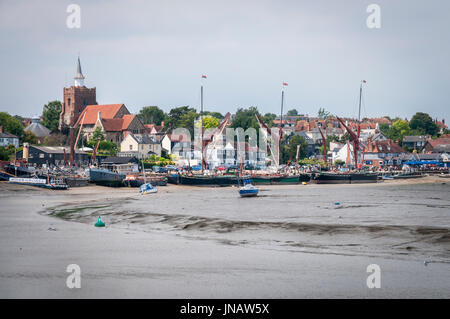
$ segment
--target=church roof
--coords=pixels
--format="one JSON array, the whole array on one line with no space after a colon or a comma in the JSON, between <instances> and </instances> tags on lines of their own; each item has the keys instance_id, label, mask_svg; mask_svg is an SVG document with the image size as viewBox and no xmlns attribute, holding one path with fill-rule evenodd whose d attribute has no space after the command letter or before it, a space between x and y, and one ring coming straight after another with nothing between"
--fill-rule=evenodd
<instances>
[{"instance_id":1,"label":"church roof","mask_svg":"<svg viewBox=\"0 0 450 319\"><path fill-rule=\"evenodd\" d=\"M135 114L126 114L121 118L104 118L101 115L101 119L104 130L110 132L114 131L116 132L123 131L127 130L133 120L136 116Z\"/></svg>"},{"instance_id":2,"label":"church roof","mask_svg":"<svg viewBox=\"0 0 450 319\"><path fill-rule=\"evenodd\" d=\"M124 129L128 128L133 120L135 119L136 115L134 114L124 114L122 118L123 120L122 129Z\"/></svg>"},{"instance_id":3,"label":"church roof","mask_svg":"<svg viewBox=\"0 0 450 319\"><path fill-rule=\"evenodd\" d=\"M88 105L83 111L78 118L76 125L80 125L82 123L85 125L94 125L97 120L98 112L101 112L101 119L111 119L115 118L117 114L120 109L125 104L108 104L106 105Z\"/></svg>"},{"instance_id":4,"label":"church roof","mask_svg":"<svg viewBox=\"0 0 450 319\"><path fill-rule=\"evenodd\" d=\"M122 118L102 118L101 121L102 121L102 125L105 131L107 132L118 131L122 131L123 127L123 122L124 122Z\"/></svg>"}]
</instances>

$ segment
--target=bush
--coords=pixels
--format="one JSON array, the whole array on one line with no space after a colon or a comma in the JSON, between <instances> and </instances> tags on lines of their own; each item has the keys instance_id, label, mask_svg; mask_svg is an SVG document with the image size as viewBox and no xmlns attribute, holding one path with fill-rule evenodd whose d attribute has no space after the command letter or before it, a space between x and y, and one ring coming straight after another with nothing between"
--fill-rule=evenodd
<instances>
[{"instance_id":1,"label":"bush","mask_svg":"<svg viewBox=\"0 0 450 319\"><path fill-rule=\"evenodd\" d=\"M0 147L0 160L6 161L10 160L13 156L14 154L14 150L15 150L13 145L9 145L5 147Z\"/></svg>"}]
</instances>

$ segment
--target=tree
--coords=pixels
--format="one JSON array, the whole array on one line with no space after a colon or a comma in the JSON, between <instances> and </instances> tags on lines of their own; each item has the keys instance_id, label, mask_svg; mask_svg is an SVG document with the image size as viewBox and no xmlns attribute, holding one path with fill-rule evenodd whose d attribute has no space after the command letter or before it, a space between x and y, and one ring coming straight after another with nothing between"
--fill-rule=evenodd
<instances>
[{"instance_id":1,"label":"tree","mask_svg":"<svg viewBox=\"0 0 450 319\"><path fill-rule=\"evenodd\" d=\"M392 140L397 141L401 144L404 136L407 135L412 135L412 132L408 122L400 119L395 121L392 125L392 126L388 131L387 137Z\"/></svg>"},{"instance_id":2,"label":"tree","mask_svg":"<svg viewBox=\"0 0 450 319\"><path fill-rule=\"evenodd\" d=\"M216 112L204 111L204 112L200 114L204 116L207 115L208 115L216 118L220 120L224 119L224 117L220 112Z\"/></svg>"},{"instance_id":3,"label":"tree","mask_svg":"<svg viewBox=\"0 0 450 319\"><path fill-rule=\"evenodd\" d=\"M217 118L212 116L204 116L202 121L203 123L203 128L206 129L211 128L215 128L219 126L220 122L221 121Z\"/></svg>"},{"instance_id":4,"label":"tree","mask_svg":"<svg viewBox=\"0 0 450 319\"><path fill-rule=\"evenodd\" d=\"M322 119L326 119L331 115L330 112L327 111L323 108L319 108L318 113L318 118Z\"/></svg>"},{"instance_id":5,"label":"tree","mask_svg":"<svg viewBox=\"0 0 450 319\"><path fill-rule=\"evenodd\" d=\"M308 145L305 138L302 136L296 135L294 135L290 137L286 137L285 140L287 139L287 143L283 145L282 144L281 155L281 159L283 163L287 163L290 159L294 160L296 159L297 149L297 145L300 145L299 154L299 159L305 158L307 154L306 149Z\"/></svg>"},{"instance_id":6,"label":"tree","mask_svg":"<svg viewBox=\"0 0 450 319\"><path fill-rule=\"evenodd\" d=\"M37 138L35 134L29 131L24 131L24 136L23 134L22 142L26 142L30 144L37 144Z\"/></svg>"},{"instance_id":7,"label":"tree","mask_svg":"<svg viewBox=\"0 0 450 319\"><path fill-rule=\"evenodd\" d=\"M260 115L257 108L252 106L247 109L241 108L238 109L233 119L231 126L233 128L241 128L244 130L246 130L251 127L258 131L259 127L259 124L256 118L256 115Z\"/></svg>"},{"instance_id":8,"label":"tree","mask_svg":"<svg viewBox=\"0 0 450 319\"><path fill-rule=\"evenodd\" d=\"M60 146L67 145L69 142L70 137L66 135L61 132L52 132L50 135L44 138L43 145L48 146ZM84 138L81 135L80 139Z\"/></svg>"},{"instance_id":9,"label":"tree","mask_svg":"<svg viewBox=\"0 0 450 319\"><path fill-rule=\"evenodd\" d=\"M274 125L273 121L277 118L276 114L272 113L266 113L262 118L263 122L269 127L273 127Z\"/></svg>"},{"instance_id":10,"label":"tree","mask_svg":"<svg viewBox=\"0 0 450 319\"><path fill-rule=\"evenodd\" d=\"M97 127L94 131L91 139L90 142L93 141L94 143L94 148L98 141L102 141L106 139L105 138L102 128L101 130L101 127Z\"/></svg>"},{"instance_id":11,"label":"tree","mask_svg":"<svg viewBox=\"0 0 450 319\"><path fill-rule=\"evenodd\" d=\"M426 113L421 112L417 112L411 119L409 125L411 129L416 130L422 135L427 135L436 136L439 131L439 127L435 124L431 117Z\"/></svg>"},{"instance_id":12,"label":"tree","mask_svg":"<svg viewBox=\"0 0 450 319\"><path fill-rule=\"evenodd\" d=\"M5 161L6 161L10 160L15 151L15 147L12 145L8 145L4 147L2 145L0 148L0 160Z\"/></svg>"},{"instance_id":13,"label":"tree","mask_svg":"<svg viewBox=\"0 0 450 319\"><path fill-rule=\"evenodd\" d=\"M391 126L387 123L381 123L380 125L379 123L379 128L381 132L382 133L386 136L388 136L390 127Z\"/></svg>"},{"instance_id":14,"label":"tree","mask_svg":"<svg viewBox=\"0 0 450 319\"><path fill-rule=\"evenodd\" d=\"M22 137L24 133L23 127L20 121L17 119L13 117L6 112L0 112L0 126L3 126L4 130L4 131L17 136L17 137L22 138Z\"/></svg>"},{"instance_id":15,"label":"tree","mask_svg":"<svg viewBox=\"0 0 450 319\"><path fill-rule=\"evenodd\" d=\"M200 114L197 114L195 109L188 106L183 106L171 109L165 118L165 126L167 131L171 131L177 128L181 128L182 127L187 128L193 131L194 121Z\"/></svg>"},{"instance_id":16,"label":"tree","mask_svg":"<svg viewBox=\"0 0 450 319\"><path fill-rule=\"evenodd\" d=\"M44 106L42 115L41 124L47 127L51 131L55 131L57 130L59 126L59 122L60 114L62 109L60 101L55 100L50 102Z\"/></svg>"},{"instance_id":17,"label":"tree","mask_svg":"<svg viewBox=\"0 0 450 319\"><path fill-rule=\"evenodd\" d=\"M296 109L292 109L288 111L286 115L289 116L296 116L298 115L298 111Z\"/></svg>"},{"instance_id":18,"label":"tree","mask_svg":"<svg viewBox=\"0 0 450 319\"><path fill-rule=\"evenodd\" d=\"M156 106L144 106L140 111L138 115L139 119L145 124L155 124L159 126L164 119L165 118L165 114L163 110Z\"/></svg>"}]
</instances>

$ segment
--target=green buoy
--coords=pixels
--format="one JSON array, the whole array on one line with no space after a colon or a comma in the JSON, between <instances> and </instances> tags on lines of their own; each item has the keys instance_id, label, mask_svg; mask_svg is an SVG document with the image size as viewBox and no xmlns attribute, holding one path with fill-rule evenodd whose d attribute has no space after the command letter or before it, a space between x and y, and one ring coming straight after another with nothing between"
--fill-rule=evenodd
<instances>
[{"instance_id":1,"label":"green buoy","mask_svg":"<svg viewBox=\"0 0 450 319\"><path fill-rule=\"evenodd\" d=\"M94 226L97 227L105 227L105 223L102 221L100 216L99 216L97 221Z\"/></svg>"}]
</instances>

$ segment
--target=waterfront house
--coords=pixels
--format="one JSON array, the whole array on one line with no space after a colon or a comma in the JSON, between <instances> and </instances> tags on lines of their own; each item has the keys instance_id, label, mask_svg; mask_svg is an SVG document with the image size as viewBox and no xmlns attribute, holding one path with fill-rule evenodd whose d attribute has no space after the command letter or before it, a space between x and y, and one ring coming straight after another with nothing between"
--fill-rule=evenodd
<instances>
[{"instance_id":1,"label":"waterfront house","mask_svg":"<svg viewBox=\"0 0 450 319\"><path fill-rule=\"evenodd\" d=\"M5 146L12 145L17 148L18 146L19 148L19 138L16 136L7 132L4 132L3 126L0 126L0 146L7 147Z\"/></svg>"},{"instance_id":2,"label":"waterfront house","mask_svg":"<svg viewBox=\"0 0 450 319\"><path fill-rule=\"evenodd\" d=\"M449 145L450 143L450 133L439 138L433 139L428 139L426 143L425 142L424 150L425 152L430 153L435 152L435 148L442 145Z\"/></svg>"},{"instance_id":3,"label":"waterfront house","mask_svg":"<svg viewBox=\"0 0 450 319\"><path fill-rule=\"evenodd\" d=\"M121 143L121 152L137 152L138 156L137 157L141 159L143 158L147 158L152 155L161 156L161 145L158 141L155 136L148 134L138 134L128 133L124 139Z\"/></svg>"},{"instance_id":4,"label":"waterfront house","mask_svg":"<svg viewBox=\"0 0 450 319\"><path fill-rule=\"evenodd\" d=\"M414 149L418 151L421 151L430 137L431 136L404 136L403 139L402 144L403 142L403 146L407 147L413 150Z\"/></svg>"},{"instance_id":5,"label":"waterfront house","mask_svg":"<svg viewBox=\"0 0 450 319\"><path fill-rule=\"evenodd\" d=\"M109 156L104 158L98 157L100 166L123 174L136 173L140 172L141 166L139 159L135 157L115 156Z\"/></svg>"},{"instance_id":6,"label":"waterfront house","mask_svg":"<svg viewBox=\"0 0 450 319\"><path fill-rule=\"evenodd\" d=\"M378 141L373 141L369 139L367 146L364 151L364 159L368 161L370 157L373 157L375 162L378 161L383 161L383 165L387 165L392 166L397 164L396 158L402 154L408 153L399 146L399 145L390 140ZM380 166L380 164L376 162L374 166ZM368 162L365 162L366 165L372 165Z\"/></svg>"}]
</instances>

